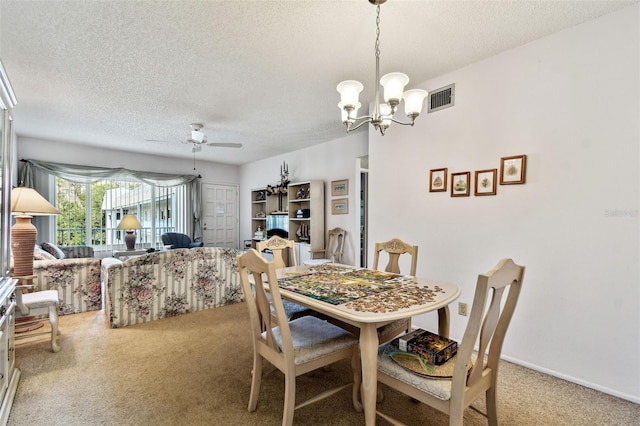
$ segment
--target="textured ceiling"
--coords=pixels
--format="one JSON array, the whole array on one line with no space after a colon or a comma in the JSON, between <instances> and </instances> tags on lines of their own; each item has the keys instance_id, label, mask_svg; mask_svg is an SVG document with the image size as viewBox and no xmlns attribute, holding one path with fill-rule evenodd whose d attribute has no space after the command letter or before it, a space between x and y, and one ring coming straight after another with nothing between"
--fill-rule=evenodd
<instances>
[{"instance_id":1,"label":"textured ceiling","mask_svg":"<svg viewBox=\"0 0 640 426\"><path fill-rule=\"evenodd\" d=\"M346 79L358 79L366 86L361 98L364 105L374 97L374 75L375 7L365 0L285 1L22 1L0 0L0 55L16 93L15 126L17 135L175 157L192 158L190 146L179 142L186 140L190 122L202 122L209 142L241 142L242 149L204 147L197 155L199 159L232 164L241 164L345 136L337 105L336 83ZM400 70L410 76L409 88L429 79L637 2L633 1L417 1L389 0L381 8L381 73Z\"/></svg>"}]
</instances>

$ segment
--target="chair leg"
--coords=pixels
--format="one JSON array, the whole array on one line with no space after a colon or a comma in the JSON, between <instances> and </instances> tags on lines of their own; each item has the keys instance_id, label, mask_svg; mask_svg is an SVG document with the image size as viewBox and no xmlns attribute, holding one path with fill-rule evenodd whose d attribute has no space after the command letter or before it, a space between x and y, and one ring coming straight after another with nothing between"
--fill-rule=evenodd
<instances>
[{"instance_id":1,"label":"chair leg","mask_svg":"<svg viewBox=\"0 0 640 426\"><path fill-rule=\"evenodd\" d=\"M60 347L57 342L58 330L58 320L57 305L53 304L49 306L49 320L51 327L51 339L52 350L55 354L60 351Z\"/></svg>"},{"instance_id":2,"label":"chair leg","mask_svg":"<svg viewBox=\"0 0 640 426\"><path fill-rule=\"evenodd\" d=\"M486 391L486 402L487 414L488 422L489 426L498 426L497 409L496 393L494 385Z\"/></svg>"},{"instance_id":3,"label":"chair leg","mask_svg":"<svg viewBox=\"0 0 640 426\"><path fill-rule=\"evenodd\" d=\"M249 403L248 406L248 411L252 412L256 410L259 393L260 391L262 375L262 370L263 362L261 356L257 354L254 354L254 360L252 374L252 380Z\"/></svg>"},{"instance_id":4,"label":"chair leg","mask_svg":"<svg viewBox=\"0 0 640 426\"><path fill-rule=\"evenodd\" d=\"M353 400L354 409L358 412L363 412L363 407L360 401L361 379L362 369L361 371L360 355L357 345L354 349L354 353L352 357L351 364L353 375L352 402Z\"/></svg>"},{"instance_id":5,"label":"chair leg","mask_svg":"<svg viewBox=\"0 0 640 426\"><path fill-rule=\"evenodd\" d=\"M284 404L283 417L282 426L290 426L293 424L293 420L295 407L295 400L296 378L294 373L290 371L289 375L285 373L285 387Z\"/></svg>"}]
</instances>

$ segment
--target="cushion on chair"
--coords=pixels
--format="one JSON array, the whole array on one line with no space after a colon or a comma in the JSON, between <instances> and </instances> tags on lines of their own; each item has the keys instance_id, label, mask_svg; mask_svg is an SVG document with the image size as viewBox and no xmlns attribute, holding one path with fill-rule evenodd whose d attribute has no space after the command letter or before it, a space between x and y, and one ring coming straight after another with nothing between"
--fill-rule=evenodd
<instances>
[{"instance_id":1,"label":"cushion on chair","mask_svg":"<svg viewBox=\"0 0 640 426\"><path fill-rule=\"evenodd\" d=\"M36 245L34 249L34 260L56 260L55 256L48 252L42 249L40 246Z\"/></svg>"},{"instance_id":2,"label":"cushion on chair","mask_svg":"<svg viewBox=\"0 0 640 426\"><path fill-rule=\"evenodd\" d=\"M305 264L303 265L308 265L312 266L330 263L334 263L332 259L308 259L303 262Z\"/></svg>"},{"instance_id":3,"label":"cushion on chair","mask_svg":"<svg viewBox=\"0 0 640 426\"><path fill-rule=\"evenodd\" d=\"M334 325L313 316L305 316L291 321L290 320L289 325L293 341L295 361L296 365L308 362L313 360L358 344L358 339L352 334ZM274 336L280 348L282 343L279 326L274 329Z\"/></svg>"},{"instance_id":4,"label":"cushion on chair","mask_svg":"<svg viewBox=\"0 0 640 426\"><path fill-rule=\"evenodd\" d=\"M397 339L395 339L379 346L378 359L378 370L403 382L419 389L441 400L451 400L451 378L457 357L455 356L441 366L433 366L434 372L426 373L432 377L425 377L411 371L407 368L402 366L391 358L385 351L391 346L390 350L397 350ZM471 357L472 366L476 362L477 358L477 354L473 353Z\"/></svg>"},{"instance_id":5,"label":"cushion on chair","mask_svg":"<svg viewBox=\"0 0 640 426\"><path fill-rule=\"evenodd\" d=\"M59 247L52 243L48 242L43 242L41 245L42 249L47 252L54 256L57 259L62 259L66 258L64 253Z\"/></svg>"},{"instance_id":6,"label":"cushion on chair","mask_svg":"<svg viewBox=\"0 0 640 426\"><path fill-rule=\"evenodd\" d=\"M45 290L43 291L38 291L30 293L23 293L22 298L23 304L31 308L41 307L46 306L53 304L57 304L59 300L58 297L58 292L55 290Z\"/></svg>"}]
</instances>

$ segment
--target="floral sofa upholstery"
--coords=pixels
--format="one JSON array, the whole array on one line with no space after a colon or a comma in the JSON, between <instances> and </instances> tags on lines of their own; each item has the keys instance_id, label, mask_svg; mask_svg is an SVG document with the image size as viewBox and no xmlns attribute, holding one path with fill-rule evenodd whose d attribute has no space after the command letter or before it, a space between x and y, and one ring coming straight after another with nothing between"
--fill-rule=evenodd
<instances>
[{"instance_id":1,"label":"floral sofa upholstery","mask_svg":"<svg viewBox=\"0 0 640 426\"><path fill-rule=\"evenodd\" d=\"M34 260L33 271L36 277L33 281L34 291L47 290L57 290L59 295L59 314L63 315L96 310L101 310L102 304L100 274L101 262L100 258L65 258L50 260Z\"/></svg>"},{"instance_id":2,"label":"floral sofa upholstery","mask_svg":"<svg viewBox=\"0 0 640 426\"><path fill-rule=\"evenodd\" d=\"M241 252L235 249L207 247L188 249L179 249L155 252L121 261L113 258L102 259L102 271L106 289L106 311L111 327L116 328L243 301L242 290L238 272L237 257Z\"/></svg>"}]
</instances>

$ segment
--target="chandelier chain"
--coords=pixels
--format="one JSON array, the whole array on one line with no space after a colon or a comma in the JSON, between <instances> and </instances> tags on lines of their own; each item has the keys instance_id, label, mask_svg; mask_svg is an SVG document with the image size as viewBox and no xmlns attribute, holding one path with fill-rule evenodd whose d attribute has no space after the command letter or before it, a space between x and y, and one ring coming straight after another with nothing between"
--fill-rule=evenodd
<instances>
[{"instance_id":1,"label":"chandelier chain","mask_svg":"<svg viewBox=\"0 0 640 426\"><path fill-rule=\"evenodd\" d=\"M380 42L380 6L378 3L377 7L376 28L376 35L375 50L375 54L377 58L379 57L380 53L380 48L379 50Z\"/></svg>"}]
</instances>

